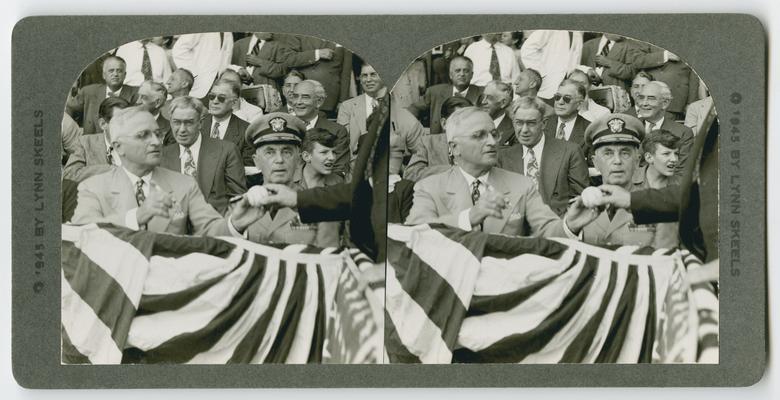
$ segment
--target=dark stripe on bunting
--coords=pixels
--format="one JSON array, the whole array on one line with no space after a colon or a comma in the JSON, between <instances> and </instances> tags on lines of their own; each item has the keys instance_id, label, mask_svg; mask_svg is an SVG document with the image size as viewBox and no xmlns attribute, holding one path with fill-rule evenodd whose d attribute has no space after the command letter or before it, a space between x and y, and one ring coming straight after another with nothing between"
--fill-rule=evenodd
<instances>
[{"instance_id":1,"label":"dark stripe on bunting","mask_svg":"<svg viewBox=\"0 0 780 400\"><path fill-rule=\"evenodd\" d=\"M558 363L582 363L593 342L599 326L603 319L617 284L618 269L617 262L612 262L610 268L609 281L598 310L589 320L573 341L568 346Z\"/></svg>"},{"instance_id":2,"label":"dark stripe on bunting","mask_svg":"<svg viewBox=\"0 0 780 400\"><path fill-rule=\"evenodd\" d=\"M157 256L177 258L185 254L196 253L202 253L217 257L224 258L229 257L236 247L235 245L226 241L212 237L181 236L175 235L158 233L154 243L153 254Z\"/></svg>"},{"instance_id":3,"label":"dark stripe on bunting","mask_svg":"<svg viewBox=\"0 0 780 400\"><path fill-rule=\"evenodd\" d=\"M236 348L228 363L250 363L253 358L256 354L267 332L268 326L279 303L286 280L286 268L281 268L284 265L282 261L279 268L275 286L267 307L260 317L256 321L244 337L239 343Z\"/></svg>"},{"instance_id":4,"label":"dark stripe on bunting","mask_svg":"<svg viewBox=\"0 0 780 400\"><path fill-rule=\"evenodd\" d=\"M598 262L596 258L588 256L582 270L577 279L559 307L548 315L540 324L528 332L515 334L506 337L481 351L475 352L466 348L455 351L454 358L457 362L505 362L516 363L520 362L530 354L537 352L546 346L553 338L555 333L561 330L580 309L587 298L593 282Z\"/></svg>"},{"instance_id":5,"label":"dark stripe on bunting","mask_svg":"<svg viewBox=\"0 0 780 400\"><path fill-rule=\"evenodd\" d=\"M238 321L254 300L267 267L267 258L256 255L251 269L233 298L226 308L220 312L202 328L193 332L184 333L172 338L155 348L148 350L138 362L143 363L185 363L197 355L210 349L219 341L224 333Z\"/></svg>"},{"instance_id":6,"label":"dark stripe on bunting","mask_svg":"<svg viewBox=\"0 0 780 400\"><path fill-rule=\"evenodd\" d=\"M311 342L310 351L307 361L309 363L321 363L326 333L326 307L324 295L324 279L319 264L317 267L317 285L318 289L317 304L317 312L316 312L314 329Z\"/></svg>"},{"instance_id":7,"label":"dark stripe on bunting","mask_svg":"<svg viewBox=\"0 0 780 400\"><path fill-rule=\"evenodd\" d=\"M454 289L440 274L421 259L410 249L403 244L389 239L388 241L392 251L388 251L388 261L396 271L396 277L402 288L412 300L416 302L424 311L428 317L442 332L442 337L448 348L453 350L460 327L467 310Z\"/></svg>"},{"instance_id":8,"label":"dark stripe on bunting","mask_svg":"<svg viewBox=\"0 0 780 400\"><path fill-rule=\"evenodd\" d=\"M526 300L535 294L540 290L556 279L562 274L568 271L579 263L582 253L577 251L572 261L561 274L552 276L544 280L514 291L498 295L486 296L473 296L467 314L468 317L482 315L494 312L501 312L510 310Z\"/></svg>"},{"instance_id":9,"label":"dark stripe on bunting","mask_svg":"<svg viewBox=\"0 0 780 400\"><path fill-rule=\"evenodd\" d=\"M65 329L61 327L61 339L62 341L61 358L63 364L91 364L91 363L88 357L80 352L72 343Z\"/></svg>"},{"instance_id":10,"label":"dark stripe on bunting","mask_svg":"<svg viewBox=\"0 0 780 400\"><path fill-rule=\"evenodd\" d=\"M219 276L209 279L189 288L177 292L155 295L142 295L139 305L137 316L141 316L159 312L170 311L179 309L203 294L216 284L220 282L228 274L234 271L242 266L246 263L250 253L244 250L241 258L237 264L228 272Z\"/></svg>"},{"instance_id":11,"label":"dark stripe on bunting","mask_svg":"<svg viewBox=\"0 0 780 400\"><path fill-rule=\"evenodd\" d=\"M128 298L120 284L116 282L113 278L84 254L71 242L63 241L61 246L62 252L62 270L66 279L74 292L91 308L95 314L111 331L111 336L119 349L124 348L131 323L136 311L132 301Z\"/></svg>"},{"instance_id":12,"label":"dark stripe on bunting","mask_svg":"<svg viewBox=\"0 0 780 400\"><path fill-rule=\"evenodd\" d=\"M513 258L525 254L535 254L549 259L558 260L565 254L569 247L561 243L551 240L543 238L519 237L513 237L501 235L496 235L490 234L485 244L484 257L490 257L506 259Z\"/></svg>"},{"instance_id":13,"label":"dark stripe on bunting","mask_svg":"<svg viewBox=\"0 0 780 400\"><path fill-rule=\"evenodd\" d=\"M606 340L596 360L597 363L615 363L619 355L625 340L634 306L637 292L638 280L638 275L636 270L636 266L629 265L628 270L628 274L625 286L618 303Z\"/></svg>"},{"instance_id":14,"label":"dark stripe on bunting","mask_svg":"<svg viewBox=\"0 0 780 400\"><path fill-rule=\"evenodd\" d=\"M133 246L148 260L153 253L153 248L158 235L159 234L145 230L135 231L128 228L107 223L98 223L97 226L101 229L109 233L113 236Z\"/></svg>"},{"instance_id":15,"label":"dark stripe on bunting","mask_svg":"<svg viewBox=\"0 0 780 400\"><path fill-rule=\"evenodd\" d=\"M385 331L384 338L385 350L389 358L389 363L421 364L421 360L415 355L410 352L401 340L394 324L388 313L384 311L385 319ZM388 254L392 254L389 251Z\"/></svg>"},{"instance_id":16,"label":"dark stripe on bunting","mask_svg":"<svg viewBox=\"0 0 780 400\"><path fill-rule=\"evenodd\" d=\"M307 283L307 273L305 264L296 264L296 275L294 279L292 288L281 319L278 331L270 350L264 362L267 363L284 363L288 356L292 346L305 302L306 289Z\"/></svg>"},{"instance_id":17,"label":"dark stripe on bunting","mask_svg":"<svg viewBox=\"0 0 780 400\"><path fill-rule=\"evenodd\" d=\"M652 363L652 353L656 331L656 320L657 316L656 303L656 288L655 279L652 268L648 267L649 288L648 309L647 317L645 323L645 331L641 350L638 362L641 363Z\"/></svg>"}]
</instances>

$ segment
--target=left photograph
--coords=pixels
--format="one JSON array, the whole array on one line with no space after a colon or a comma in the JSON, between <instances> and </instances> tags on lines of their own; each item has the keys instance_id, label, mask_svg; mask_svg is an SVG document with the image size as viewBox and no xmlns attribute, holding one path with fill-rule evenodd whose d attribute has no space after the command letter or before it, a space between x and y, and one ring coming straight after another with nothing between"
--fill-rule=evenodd
<instances>
[{"instance_id":1,"label":"left photograph","mask_svg":"<svg viewBox=\"0 0 780 400\"><path fill-rule=\"evenodd\" d=\"M373 66L337 43L311 36L265 32L207 32L148 38L117 45L86 66L63 98L62 131L62 202L61 323L63 364L381 363L386 357L383 345L388 166L390 142L390 102L387 88Z\"/></svg>"}]
</instances>

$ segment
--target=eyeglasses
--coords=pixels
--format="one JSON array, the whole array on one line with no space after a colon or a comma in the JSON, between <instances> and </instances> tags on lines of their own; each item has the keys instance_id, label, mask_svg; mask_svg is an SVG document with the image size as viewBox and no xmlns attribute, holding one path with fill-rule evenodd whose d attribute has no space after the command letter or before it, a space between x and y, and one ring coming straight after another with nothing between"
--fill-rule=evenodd
<instances>
[{"instance_id":1,"label":"eyeglasses","mask_svg":"<svg viewBox=\"0 0 780 400\"><path fill-rule=\"evenodd\" d=\"M224 102L230 99L232 99L232 97L229 98L228 96L221 94L209 93L207 97L209 101L217 100L220 102Z\"/></svg>"},{"instance_id":2,"label":"eyeglasses","mask_svg":"<svg viewBox=\"0 0 780 400\"><path fill-rule=\"evenodd\" d=\"M518 127L526 126L530 128L534 128L538 125L540 121L538 120L521 120L517 119L515 120L514 121L514 125Z\"/></svg>"},{"instance_id":3,"label":"eyeglasses","mask_svg":"<svg viewBox=\"0 0 780 400\"><path fill-rule=\"evenodd\" d=\"M196 125L196 121L193 119L182 120L176 119L172 119L169 123L173 126L180 126L184 125L186 127L191 127L195 125Z\"/></svg>"},{"instance_id":4,"label":"eyeglasses","mask_svg":"<svg viewBox=\"0 0 780 400\"><path fill-rule=\"evenodd\" d=\"M564 104L570 104L573 99L573 97L569 95L562 95L557 93L553 96L553 100L556 102L562 99L563 99Z\"/></svg>"}]
</instances>

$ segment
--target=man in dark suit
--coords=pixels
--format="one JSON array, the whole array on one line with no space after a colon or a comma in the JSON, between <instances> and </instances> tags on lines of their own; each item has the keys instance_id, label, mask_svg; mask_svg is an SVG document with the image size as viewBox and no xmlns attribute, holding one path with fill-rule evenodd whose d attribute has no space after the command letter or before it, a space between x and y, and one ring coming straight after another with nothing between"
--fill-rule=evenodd
<instances>
[{"instance_id":1,"label":"man in dark suit","mask_svg":"<svg viewBox=\"0 0 780 400\"><path fill-rule=\"evenodd\" d=\"M554 110L555 116L546 124L545 133L548 137L575 143L581 147L584 156L588 153L586 147L584 133L590 122L579 114L579 110L580 104L585 100L585 88L579 83L567 79L562 81L556 93L553 97L554 103Z\"/></svg>"},{"instance_id":2,"label":"man in dark suit","mask_svg":"<svg viewBox=\"0 0 780 400\"><path fill-rule=\"evenodd\" d=\"M547 122L543 114L546 104L540 99L525 97L517 100L513 109L512 118L518 143L510 147L499 148L498 167L528 176L535 182L544 203L560 216L565 214L570 200L579 195L588 184L588 174L587 165L578 145L544 135L544 127Z\"/></svg>"},{"instance_id":3,"label":"man in dark suit","mask_svg":"<svg viewBox=\"0 0 780 400\"><path fill-rule=\"evenodd\" d=\"M430 134L437 134L443 132L443 128L440 123L442 103L447 99L453 96L458 96L466 98L472 104L476 104L481 94L483 88L470 84L473 74L473 62L465 56L454 56L450 62L449 67L449 77L451 83L434 85L427 89L422 99L408 107L408 110L419 119L423 121L423 115L427 113L430 119Z\"/></svg>"},{"instance_id":4,"label":"man in dark suit","mask_svg":"<svg viewBox=\"0 0 780 400\"><path fill-rule=\"evenodd\" d=\"M107 97L118 96L123 98L133 105L136 101L137 97L138 87L123 85L126 74L126 64L124 60L115 56L110 56L104 61L102 65L104 84L91 84L80 89L76 95L68 98L66 106L66 110L76 121L81 120L81 125L84 129L84 134L90 134L98 132L98 109L102 101ZM80 119L76 116L80 113Z\"/></svg>"},{"instance_id":5,"label":"man in dark suit","mask_svg":"<svg viewBox=\"0 0 780 400\"><path fill-rule=\"evenodd\" d=\"M273 39L273 34L264 32L255 32L254 34L239 40L233 45L232 64L242 67L238 71L242 78L250 78L254 84L268 84L278 89L277 80L283 77L288 71L287 67L285 63L286 57L290 50Z\"/></svg>"},{"instance_id":6,"label":"man in dark suit","mask_svg":"<svg viewBox=\"0 0 780 400\"><path fill-rule=\"evenodd\" d=\"M672 99L672 94L669 88L665 83L658 81L653 81L646 84L641 90L638 96L638 117L644 122L646 133L656 130L667 130L676 136L680 139L679 156L679 161L677 169L677 175L682 174L682 167L685 163L693 143L693 133L691 129L670 119L665 113L671 103Z\"/></svg>"},{"instance_id":7,"label":"man in dark suit","mask_svg":"<svg viewBox=\"0 0 780 400\"><path fill-rule=\"evenodd\" d=\"M606 33L601 36L587 41L583 45L581 56L581 64L588 66L594 69L600 78L603 85L613 85L628 89L628 83L634 76L637 70L635 66L631 63L632 50L633 43L622 36L614 34L608 34Z\"/></svg>"},{"instance_id":8,"label":"man in dark suit","mask_svg":"<svg viewBox=\"0 0 780 400\"><path fill-rule=\"evenodd\" d=\"M296 116L306 124L306 130L317 128L323 129L331 133L337 137L336 144L334 151L336 154L336 161L334 167L334 173L344 176L349 172L350 164L350 139L349 134L344 126L329 120L319 112L327 97L326 90L320 82L308 79L297 84L293 91L292 98L293 110Z\"/></svg>"},{"instance_id":9,"label":"man in dark suit","mask_svg":"<svg viewBox=\"0 0 780 400\"><path fill-rule=\"evenodd\" d=\"M489 81L485 87L481 100L479 104L483 110L487 112L491 117L499 135L499 145L503 145L512 141L514 137L514 130L509 113L513 98L513 89L509 84L499 81Z\"/></svg>"},{"instance_id":10,"label":"man in dark suit","mask_svg":"<svg viewBox=\"0 0 780 400\"><path fill-rule=\"evenodd\" d=\"M226 214L228 210L229 199L246 192L246 180L242 163L235 146L232 142L215 139L202 135L199 128L199 122L205 110L201 102L193 97L185 96L173 100L171 104L171 124L174 129L173 133L176 143L165 146L163 152L162 167L190 176L196 180L200 189L206 200L218 212L222 215Z\"/></svg>"},{"instance_id":11,"label":"man in dark suit","mask_svg":"<svg viewBox=\"0 0 780 400\"><path fill-rule=\"evenodd\" d=\"M254 166L254 162L251 157L254 153L252 146L247 143L244 138L245 131L249 124L233 114L233 110L234 104L238 101L240 90L239 86L235 82L219 80L213 86L207 97L209 99L208 116L204 118L201 124L201 133L206 137L229 141L236 145L240 152L244 166Z\"/></svg>"},{"instance_id":12,"label":"man in dark suit","mask_svg":"<svg viewBox=\"0 0 780 400\"><path fill-rule=\"evenodd\" d=\"M349 90L351 81L352 63L352 53L337 44L311 36L284 34L278 34L277 40L291 51L286 56L286 67L291 68L296 68L309 79L318 81L324 86L327 96L323 102L321 109L332 118L336 117L337 104L349 98Z\"/></svg>"},{"instance_id":13,"label":"man in dark suit","mask_svg":"<svg viewBox=\"0 0 780 400\"><path fill-rule=\"evenodd\" d=\"M666 112L672 113L675 120L684 120L684 113L687 105L699 99L699 78L692 69L675 54L648 44L641 44L632 51L632 65L637 69L644 69L653 76L654 80L666 83L671 91L671 101Z\"/></svg>"},{"instance_id":14,"label":"man in dark suit","mask_svg":"<svg viewBox=\"0 0 780 400\"><path fill-rule=\"evenodd\" d=\"M167 90L163 84L152 81L144 81L139 88L137 104L139 105L154 116L160 130L160 134L163 139L164 146L176 143L171 131L170 121L161 114L161 109L165 104L167 97Z\"/></svg>"}]
</instances>

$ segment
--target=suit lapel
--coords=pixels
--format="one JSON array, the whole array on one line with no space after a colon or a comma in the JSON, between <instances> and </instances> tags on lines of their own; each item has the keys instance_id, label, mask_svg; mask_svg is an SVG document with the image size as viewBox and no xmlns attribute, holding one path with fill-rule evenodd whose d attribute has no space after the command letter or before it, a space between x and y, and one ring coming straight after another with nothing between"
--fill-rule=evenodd
<instances>
[{"instance_id":1,"label":"suit lapel","mask_svg":"<svg viewBox=\"0 0 780 400\"><path fill-rule=\"evenodd\" d=\"M216 146L211 140L205 138L201 138L201 143L199 153L197 169L198 183L204 196L208 197L208 195L211 191L214 179L218 157Z\"/></svg>"},{"instance_id":2,"label":"suit lapel","mask_svg":"<svg viewBox=\"0 0 780 400\"><path fill-rule=\"evenodd\" d=\"M505 209L502 214L502 218L487 217L483 224L484 232L489 233L500 233L506 224L512 211L511 206L517 202L513 197L508 185L504 182L494 168L488 176L488 182L493 189L497 192L503 194L504 197L510 198L509 203L511 209Z\"/></svg>"},{"instance_id":3,"label":"suit lapel","mask_svg":"<svg viewBox=\"0 0 780 400\"><path fill-rule=\"evenodd\" d=\"M115 168L113 171L113 177L111 183L111 199L109 204L112 209L122 213L124 213L134 208L138 207L135 195L135 190L128 176L124 172L123 168Z\"/></svg>"},{"instance_id":4,"label":"suit lapel","mask_svg":"<svg viewBox=\"0 0 780 400\"><path fill-rule=\"evenodd\" d=\"M622 209L618 209L615 214L606 231L606 237L608 237L623 227L631 222L632 218L630 214L626 210Z\"/></svg>"},{"instance_id":5,"label":"suit lapel","mask_svg":"<svg viewBox=\"0 0 780 400\"><path fill-rule=\"evenodd\" d=\"M466 98L467 99L472 102L472 104L476 105L479 97L481 95L479 87L472 85L470 85L467 93ZM451 91L448 93L452 93L452 85L451 84L449 89Z\"/></svg>"},{"instance_id":6,"label":"suit lapel","mask_svg":"<svg viewBox=\"0 0 780 400\"><path fill-rule=\"evenodd\" d=\"M163 164L162 166L173 171L181 172L180 151L180 147L178 143L173 145L166 146L163 152Z\"/></svg>"},{"instance_id":7,"label":"suit lapel","mask_svg":"<svg viewBox=\"0 0 780 400\"><path fill-rule=\"evenodd\" d=\"M232 115L229 122L225 133L224 140L228 140L238 145L240 142L237 125L238 121L236 120L237 116Z\"/></svg>"},{"instance_id":8,"label":"suit lapel","mask_svg":"<svg viewBox=\"0 0 780 400\"><path fill-rule=\"evenodd\" d=\"M296 219L298 216L297 212L292 209L287 207L284 207L279 209L274 217L267 226L269 236L287 224L291 221Z\"/></svg>"},{"instance_id":9,"label":"suit lapel","mask_svg":"<svg viewBox=\"0 0 780 400\"><path fill-rule=\"evenodd\" d=\"M562 158L560 155L560 146L553 140L546 140L542 152L542 157L540 167L539 191L548 202L552 195L560 172L563 167L562 165Z\"/></svg>"}]
</instances>

